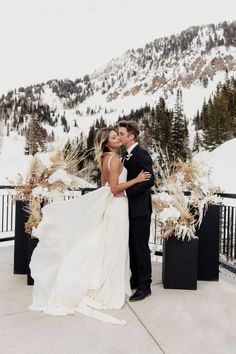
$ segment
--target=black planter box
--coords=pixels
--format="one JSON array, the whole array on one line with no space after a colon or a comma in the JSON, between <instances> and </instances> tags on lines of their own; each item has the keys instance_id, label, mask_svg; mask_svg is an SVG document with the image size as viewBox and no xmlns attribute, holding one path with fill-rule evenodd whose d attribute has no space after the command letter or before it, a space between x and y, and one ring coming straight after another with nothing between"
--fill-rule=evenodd
<instances>
[{"instance_id":1,"label":"black planter box","mask_svg":"<svg viewBox=\"0 0 236 354\"><path fill-rule=\"evenodd\" d=\"M32 277L31 278L31 273L29 265L30 263L32 254L34 250L38 243L38 239L36 238L28 238L27 249L27 285L34 285L34 281Z\"/></svg>"},{"instance_id":2,"label":"black planter box","mask_svg":"<svg viewBox=\"0 0 236 354\"><path fill-rule=\"evenodd\" d=\"M29 237L29 236L25 231L25 223L27 222L28 218L29 217L27 212L25 210L25 206L26 208L28 204L29 203L24 201L18 200L16 203L15 229L14 255L14 274L27 274L27 244Z\"/></svg>"},{"instance_id":3,"label":"black planter box","mask_svg":"<svg viewBox=\"0 0 236 354\"><path fill-rule=\"evenodd\" d=\"M169 239L165 239L163 243L163 254L162 275L162 279L163 285L165 289L178 289L197 290L197 270L198 248L198 239L193 239L189 241L186 239L183 241L174 237L170 237Z\"/></svg>"},{"instance_id":4,"label":"black planter box","mask_svg":"<svg viewBox=\"0 0 236 354\"><path fill-rule=\"evenodd\" d=\"M220 205L209 205L205 214L202 222L199 229L196 233L199 238L198 255L198 271L197 280L219 281L219 229L220 209Z\"/></svg>"}]
</instances>

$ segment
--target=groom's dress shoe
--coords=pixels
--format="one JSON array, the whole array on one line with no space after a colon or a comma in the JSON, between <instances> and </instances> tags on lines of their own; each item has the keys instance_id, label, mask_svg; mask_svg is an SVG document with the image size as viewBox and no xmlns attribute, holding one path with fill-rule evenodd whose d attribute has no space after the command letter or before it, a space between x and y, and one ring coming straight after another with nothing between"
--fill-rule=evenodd
<instances>
[{"instance_id":1,"label":"groom's dress shoe","mask_svg":"<svg viewBox=\"0 0 236 354\"><path fill-rule=\"evenodd\" d=\"M147 297L151 295L151 290L149 289L137 289L136 291L129 299L130 302L138 301L142 300Z\"/></svg>"}]
</instances>

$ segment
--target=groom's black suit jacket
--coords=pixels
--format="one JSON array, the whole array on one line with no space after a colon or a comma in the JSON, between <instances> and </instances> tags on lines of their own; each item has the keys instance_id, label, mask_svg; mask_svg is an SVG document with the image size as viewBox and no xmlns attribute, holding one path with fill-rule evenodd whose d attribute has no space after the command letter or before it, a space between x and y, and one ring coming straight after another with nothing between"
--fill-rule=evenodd
<instances>
[{"instance_id":1,"label":"groom's black suit jacket","mask_svg":"<svg viewBox=\"0 0 236 354\"><path fill-rule=\"evenodd\" d=\"M152 210L151 196L150 189L154 184L154 175L152 167L152 160L148 152L140 146L136 145L132 151L129 159L124 159L123 163L126 168L128 172L127 176L127 180L130 180L136 177L142 170L147 171L151 173L151 179L137 184L127 189L126 192L128 198L129 206L129 217L139 217L149 215L151 214Z\"/></svg>"}]
</instances>

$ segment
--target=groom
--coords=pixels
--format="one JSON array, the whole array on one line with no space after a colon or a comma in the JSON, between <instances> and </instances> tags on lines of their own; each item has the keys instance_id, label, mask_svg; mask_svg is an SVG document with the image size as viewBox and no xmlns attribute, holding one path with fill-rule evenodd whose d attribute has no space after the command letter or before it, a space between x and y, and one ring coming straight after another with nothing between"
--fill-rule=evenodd
<instances>
[{"instance_id":1,"label":"groom","mask_svg":"<svg viewBox=\"0 0 236 354\"><path fill-rule=\"evenodd\" d=\"M127 152L123 160L123 163L128 172L127 180L130 180L136 177L142 170L150 172L152 176L150 180L137 184L129 188L125 191L128 198L129 206L129 221L130 225L129 234L130 266L132 275L130 281L131 289L136 289L135 293L130 297L130 301L137 301L143 299L151 294L150 283L151 285L151 262L149 244L150 226L152 209L150 189L154 184L154 176L152 168L152 161L149 153L140 146L137 141L139 130L138 124L134 121L119 121L118 126L119 136L122 144L126 147Z\"/></svg>"}]
</instances>

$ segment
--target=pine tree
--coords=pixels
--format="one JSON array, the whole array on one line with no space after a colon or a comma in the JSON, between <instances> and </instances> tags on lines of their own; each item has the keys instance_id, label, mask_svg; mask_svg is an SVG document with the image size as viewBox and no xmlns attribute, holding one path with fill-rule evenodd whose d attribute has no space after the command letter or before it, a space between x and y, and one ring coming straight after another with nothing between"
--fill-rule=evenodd
<instances>
[{"instance_id":1,"label":"pine tree","mask_svg":"<svg viewBox=\"0 0 236 354\"><path fill-rule=\"evenodd\" d=\"M93 124L90 128L89 133L87 139L87 151L91 151L90 152L88 156L88 158L92 159L93 161L94 157L94 152L93 150L94 146L94 142L96 131L96 129L94 125Z\"/></svg>"},{"instance_id":2,"label":"pine tree","mask_svg":"<svg viewBox=\"0 0 236 354\"><path fill-rule=\"evenodd\" d=\"M170 149L170 159L172 159L178 157L185 161L187 159L188 153L188 135L187 122L185 117L184 116L183 112L182 91L178 88L177 93L176 102L173 114L173 118L171 130Z\"/></svg>"},{"instance_id":3,"label":"pine tree","mask_svg":"<svg viewBox=\"0 0 236 354\"><path fill-rule=\"evenodd\" d=\"M224 142L236 136L235 118L236 116L236 98L235 79L230 79L232 80L227 79L225 83L218 85L216 93L212 99L209 99L208 104L205 104L203 108L201 113L200 118L203 123L203 131L204 129L203 141L204 147L209 150L211 150L215 148Z\"/></svg>"},{"instance_id":4,"label":"pine tree","mask_svg":"<svg viewBox=\"0 0 236 354\"><path fill-rule=\"evenodd\" d=\"M102 128L107 127L106 123L102 116L101 115L100 120L97 119L95 123L95 128L98 129Z\"/></svg>"},{"instance_id":5,"label":"pine tree","mask_svg":"<svg viewBox=\"0 0 236 354\"><path fill-rule=\"evenodd\" d=\"M173 113L166 108L165 102L163 98L160 98L158 106L158 112L159 116L157 116L157 119L159 123L159 136L160 146L163 151L167 151L168 155L170 153L171 145L171 129L172 125ZM157 138L158 140L158 135Z\"/></svg>"},{"instance_id":6,"label":"pine tree","mask_svg":"<svg viewBox=\"0 0 236 354\"><path fill-rule=\"evenodd\" d=\"M69 132L70 128L70 126L69 126L65 116L65 112L64 111L64 115L61 116L61 123L63 126L64 133L65 132Z\"/></svg>"},{"instance_id":7,"label":"pine tree","mask_svg":"<svg viewBox=\"0 0 236 354\"><path fill-rule=\"evenodd\" d=\"M200 150L201 145L202 147L202 142L198 131L197 130L194 138L193 149L192 148L193 152L199 152Z\"/></svg>"},{"instance_id":8,"label":"pine tree","mask_svg":"<svg viewBox=\"0 0 236 354\"><path fill-rule=\"evenodd\" d=\"M7 136L11 135L10 134L10 127L8 122L7 124Z\"/></svg>"},{"instance_id":9,"label":"pine tree","mask_svg":"<svg viewBox=\"0 0 236 354\"><path fill-rule=\"evenodd\" d=\"M36 114L32 116L27 128L25 135L26 137L26 142L25 153L31 154L33 155L38 152L41 151L46 151L46 145L47 133L46 129L43 128L37 114Z\"/></svg>"}]
</instances>

